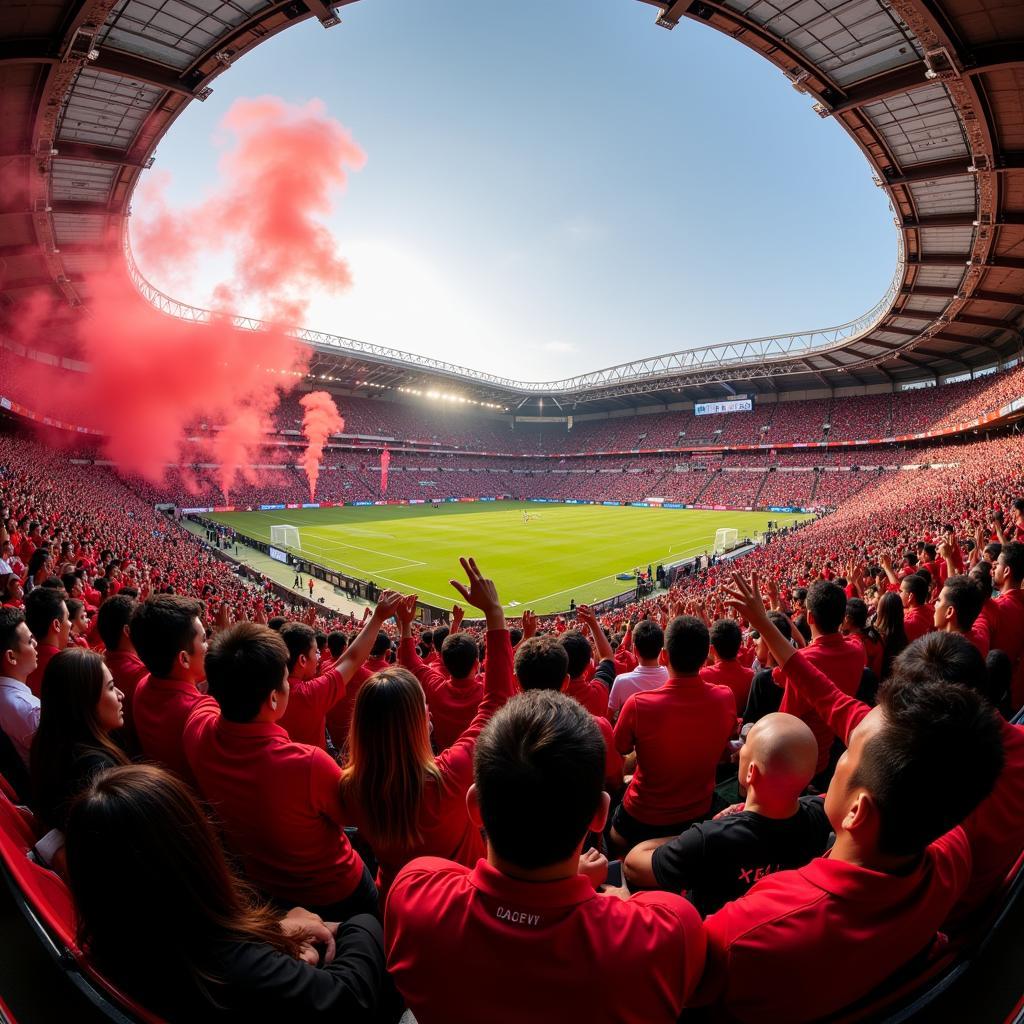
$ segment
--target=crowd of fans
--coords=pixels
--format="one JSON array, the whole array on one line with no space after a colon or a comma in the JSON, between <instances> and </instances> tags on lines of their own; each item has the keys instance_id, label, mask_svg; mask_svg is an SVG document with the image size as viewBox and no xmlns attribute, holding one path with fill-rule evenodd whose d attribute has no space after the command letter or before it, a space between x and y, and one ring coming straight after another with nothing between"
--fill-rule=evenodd
<instances>
[{"instance_id":1,"label":"crowd of fans","mask_svg":"<svg viewBox=\"0 0 1024 1024\"><path fill-rule=\"evenodd\" d=\"M931 468L868 472L642 472L629 460L610 473L561 471L569 487L668 491L787 504L825 488L838 509L728 562L706 565L607 615L584 606L544 622L527 610L508 624L497 581L470 557L453 569L453 609L447 626L427 630L414 623L416 595L385 592L363 621L287 606L257 578L243 578L106 469L77 463L25 438L0 435L0 768L22 801L36 856L65 881L76 903L83 949L120 988L169 1020L281 1018L395 1022L407 1006L421 1024L577 1020L675 1021L684 1007L706 1006L736 1021L814 1021L858 1002L895 974L981 929L1024 845L1024 729L1006 720L1024 701L1024 445L1012 435L925 452ZM372 485L371 468L335 470Z\"/></svg>"}]
</instances>

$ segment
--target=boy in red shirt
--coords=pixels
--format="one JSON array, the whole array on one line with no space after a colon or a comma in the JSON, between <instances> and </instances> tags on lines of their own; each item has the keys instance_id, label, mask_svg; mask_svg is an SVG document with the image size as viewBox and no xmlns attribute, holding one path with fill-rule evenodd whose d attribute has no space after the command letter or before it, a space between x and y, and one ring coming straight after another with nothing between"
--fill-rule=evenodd
<instances>
[{"instance_id":1,"label":"boy in red shirt","mask_svg":"<svg viewBox=\"0 0 1024 1024\"><path fill-rule=\"evenodd\" d=\"M289 700L288 649L278 632L254 623L240 623L216 635L207 656L207 675L211 697L194 707L185 728L184 749L202 796L215 808L230 847L239 855L249 879L263 892L284 905L301 905L332 921L342 921L354 913L378 913L377 891L373 879L346 836L339 791L341 768L321 747L293 742L280 724ZM393 608L401 596L387 590L380 595L381 604Z\"/></svg>"},{"instance_id":2,"label":"boy in red shirt","mask_svg":"<svg viewBox=\"0 0 1024 1024\"><path fill-rule=\"evenodd\" d=\"M1000 594L991 604L989 613L992 649L1003 650L1010 658L1014 668L1012 703L1015 708L1024 704L1024 590L1020 589L1024 581L1024 544L1014 541L1003 545L993 573L993 581Z\"/></svg>"},{"instance_id":3,"label":"boy in red shirt","mask_svg":"<svg viewBox=\"0 0 1024 1024\"><path fill-rule=\"evenodd\" d=\"M71 623L62 588L58 589L38 585L24 600L25 621L37 642L37 666L26 682L30 690L38 697L40 693L43 675L51 659L68 645Z\"/></svg>"},{"instance_id":4,"label":"boy in red shirt","mask_svg":"<svg viewBox=\"0 0 1024 1024\"><path fill-rule=\"evenodd\" d=\"M635 1024L674 1023L698 979L704 957L704 939L696 911L679 895L646 892L627 900L594 891L606 872L606 863L596 853L580 857L586 835L604 827L610 799L602 791L605 751L595 720L579 703L564 694L543 690L517 696L492 718L479 738L475 758L475 784L468 795L469 814L486 829L488 854L472 869L433 857L414 860L400 872L387 901L385 928L390 973L419 1024L522 1024L558 1024L570 1020L613 1020Z\"/></svg>"},{"instance_id":5,"label":"boy in red shirt","mask_svg":"<svg viewBox=\"0 0 1024 1024\"><path fill-rule=\"evenodd\" d=\"M162 765L190 783L194 781L183 751L182 737L186 720L194 705L203 699L197 685L205 679L206 631L202 622L203 602L178 595L157 595L138 605L129 624L129 637L139 657L149 672L137 685L134 697L132 717L142 753L146 759Z\"/></svg>"},{"instance_id":6,"label":"boy in red shirt","mask_svg":"<svg viewBox=\"0 0 1024 1024\"><path fill-rule=\"evenodd\" d=\"M946 578L935 606L933 623L936 631L957 633L966 637L977 649L983 658L989 654L989 630L980 615L985 599L985 595L975 580L965 575L954 575Z\"/></svg>"},{"instance_id":7,"label":"boy in red shirt","mask_svg":"<svg viewBox=\"0 0 1024 1024\"><path fill-rule=\"evenodd\" d=\"M716 1003L735 1021L806 1021L828 1016L861 998L927 948L971 877L971 848L963 829L956 827L990 793L1004 762L999 724L990 706L967 688L935 678L903 682L897 677L879 691L879 706L872 709L839 691L803 654L793 651L764 612L755 575L750 583L736 575L728 604L740 610L762 635L791 679L848 744L826 794L825 809L838 838L829 853L801 869L772 874L706 920L709 964L694 1004Z\"/></svg>"},{"instance_id":8,"label":"boy in red shirt","mask_svg":"<svg viewBox=\"0 0 1024 1024\"><path fill-rule=\"evenodd\" d=\"M670 679L659 689L632 694L626 701L614 729L615 746L623 756L636 752L636 770L611 823L610 840L614 849L623 853L644 840L679 834L693 823L711 815L716 769L727 744L736 731L736 705L731 689L706 684L698 674L706 659L710 641L706 624L694 616L679 616L668 625L665 641Z\"/></svg>"},{"instance_id":9,"label":"boy in red shirt","mask_svg":"<svg viewBox=\"0 0 1024 1024\"><path fill-rule=\"evenodd\" d=\"M932 630L934 622L934 611L928 605L929 584L923 577L915 573L907 576L900 582L899 591L904 607L904 625L908 640L910 643Z\"/></svg>"},{"instance_id":10,"label":"boy in red shirt","mask_svg":"<svg viewBox=\"0 0 1024 1024\"><path fill-rule=\"evenodd\" d=\"M113 678L115 686L123 693L124 724L121 730L124 748L133 755L139 752L139 743L134 723L134 705L136 690L148 671L139 657L130 637L130 621L139 603L134 599L122 593L103 602L97 615L97 631L104 645L104 660Z\"/></svg>"},{"instance_id":11,"label":"boy in red shirt","mask_svg":"<svg viewBox=\"0 0 1024 1024\"><path fill-rule=\"evenodd\" d=\"M742 641L742 633L738 624L732 619L720 619L713 623L710 630L710 641L713 658L713 664L702 669L700 673L702 679L708 684L727 686L734 694L737 709L741 711L745 708L754 674L752 669L744 666L737 659Z\"/></svg>"}]
</instances>

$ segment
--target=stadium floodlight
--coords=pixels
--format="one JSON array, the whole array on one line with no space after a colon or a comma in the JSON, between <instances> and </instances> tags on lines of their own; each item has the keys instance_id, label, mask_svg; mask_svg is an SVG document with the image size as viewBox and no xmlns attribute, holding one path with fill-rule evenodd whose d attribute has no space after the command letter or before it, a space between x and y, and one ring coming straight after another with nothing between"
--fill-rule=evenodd
<instances>
[{"instance_id":1,"label":"stadium floodlight","mask_svg":"<svg viewBox=\"0 0 1024 1024\"><path fill-rule=\"evenodd\" d=\"M286 525L273 525L270 529L270 542L273 546L295 550L301 550L301 538L297 526L284 524Z\"/></svg>"}]
</instances>

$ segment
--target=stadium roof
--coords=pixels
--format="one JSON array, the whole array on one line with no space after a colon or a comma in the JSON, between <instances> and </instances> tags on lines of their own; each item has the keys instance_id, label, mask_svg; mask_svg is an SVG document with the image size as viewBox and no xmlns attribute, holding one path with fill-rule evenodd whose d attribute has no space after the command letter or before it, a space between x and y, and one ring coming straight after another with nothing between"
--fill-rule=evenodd
<instances>
[{"instance_id":1,"label":"stadium roof","mask_svg":"<svg viewBox=\"0 0 1024 1024\"><path fill-rule=\"evenodd\" d=\"M889 193L899 237L893 282L874 308L847 325L659 355L553 382L520 382L351 339L301 332L317 351L312 374L371 395L385 388L457 393L529 414L543 404L599 411L660 400L898 383L968 372L1020 354L1024 316L1024 4L993 0L641 0L651 5L654 21L665 30L693 20L732 36L778 66L797 90L812 96L818 116L838 119L863 152L879 186ZM0 309L8 313L41 290L64 300L60 318L80 316L89 303L88 275L97 271L123 272L126 290L135 287L165 313L203 321L207 314L162 295L139 275L125 243L125 224L134 185L185 104L209 96L214 79L262 39L314 16L327 28L338 24L345 4L309 0L25 0L0 6Z\"/></svg>"}]
</instances>

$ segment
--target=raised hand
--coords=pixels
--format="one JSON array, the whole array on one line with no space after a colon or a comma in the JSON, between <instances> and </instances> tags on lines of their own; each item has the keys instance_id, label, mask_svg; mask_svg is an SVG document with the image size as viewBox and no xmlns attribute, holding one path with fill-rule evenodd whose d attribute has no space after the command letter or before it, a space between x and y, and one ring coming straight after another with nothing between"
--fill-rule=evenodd
<instances>
[{"instance_id":1,"label":"raised hand","mask_svg":"<svg viewBox=\"0 0 1024 1024\"><path fill-rule=\"evenodd\" d=\"M454 603L452 609L452 619L450 628L450 632L454 633L459 631L465 615L465 612L461 605Z\"/></svg>"},{"instance_id":2,"label":"raised hand","mask_svg":"<svg viewBox=\"0 0 1024 1024\"><path fill-rule=\"evenodd\" d=\"M405 600L405 596L398 592L392 589L388 589L381 592L378 597L376 607L373 613L373 617L382 622L396 614L399 605Z\"/></svg>"},{"instance_id":3,"label":"raised hand","mask_svg":"<svg viewBox=\"0 0 1024 1024\"><path fill-rule=\"evenodd\" d=\"M726 588L726 606L735 609L743 615L754 629L763 630L765 624L770 621L761 596L758 576L755 572L747 581L740 573L734 573L729 584Z\"/></svg>"},{"instance_id":4,"label":"raised hand","mask_svg":"<svg viewBox=\"0 0 1024 1024\"><path fill-rule=\"evenodd\" d=\"M504 614L494 581L483 576L472 557L460 557L460 563L468 579L468 585L452 579L449 582L466 602L484 613L489 629L504 629Z\"/></svg>"},{"instance_id":5,"label":"raised hand","mask_svg":"<svg viewBox=\"0 0 1024 1024\"><path fill-rule=\"evenodd\" d=\"M398 604L395 610L395 618L404 636L406 631L411 629L411 624L415 617L416 605L418 595L412 594L405 597Z\"/></svg>"},{"instance_id":6,"label":"raised hand","mask_svg":"<svg viewBox=\"0 0 1024 1024\"><path fill-rule=\"evenodd\" d=\"M524 641L536 635L538 628L538 616L531 610L524 610L522 617L522 638Z\"/></svg>"}]
</instances>

